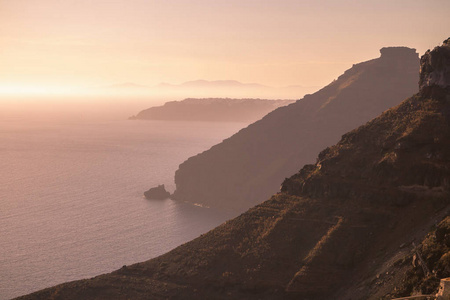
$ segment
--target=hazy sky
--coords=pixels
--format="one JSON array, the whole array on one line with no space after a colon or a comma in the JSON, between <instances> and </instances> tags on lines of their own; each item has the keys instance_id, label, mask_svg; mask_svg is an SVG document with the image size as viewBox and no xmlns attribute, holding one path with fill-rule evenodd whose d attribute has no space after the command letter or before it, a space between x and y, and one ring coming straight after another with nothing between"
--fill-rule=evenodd
<instances>
[{"instance_id":1,"label":"hazy sky","mask_svg":"<svg viewBox=\"0 0 450 300\"><path fill-rule=\"evenodd\" d=\"M152 85L162 82L178 83L199 79L215 80L232 79L247 83L254 82L274 86L299 85L326 85L354 63L378 57L380 48L386 46L407 46L416 48L421 55L450 36L450 0L375 0L371 1L325 0L162 0L0 0L0 91L30 91L47 88L96 86L124 82Z\"/></svg>"}]
</instances>

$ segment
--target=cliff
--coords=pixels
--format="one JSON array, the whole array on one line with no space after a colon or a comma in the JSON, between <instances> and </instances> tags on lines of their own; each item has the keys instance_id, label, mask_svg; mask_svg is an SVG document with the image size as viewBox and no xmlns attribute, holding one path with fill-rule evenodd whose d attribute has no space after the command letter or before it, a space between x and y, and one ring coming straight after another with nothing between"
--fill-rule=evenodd
<instances>
[{"instance_id":1,"label":"cliff","mask_svg":"<svg viewBox=\"0 0 450 300\"><path fill-rule=\"evenodd\" d=\"M293 104L279 108L211 149L189 159L180 165L175 175L176 190L172 197L179 200L239 211L243 211L261 202L279 189L279 184L285 178L298 171L304 164L313 162L320 150L338 141L342 134L368 121L387 109L397 104L418 90L419 57L415 50L404 47L381 48L381 57L355 65L326 87L315 93L307 96Z\"/></svg>"},{"instance_id":2,"label":"cliff","mask_svg":"<svg viewBox=\"0 0 450 300\"><path fill-rule=\"evenodd\" d=\"M198 238L152 260L130 266L126 266L115 272L90 279L68 283L31 294L21 299L250 299L377 299L420 292L435 293L437 288L435 283L439 278L450 276L449 246L450 178L450 88L435 82L423 87L417 94L364 125L344 135L337 144L322 151L315 164L306 166L299 172L283 182L281 191L270 199ZM433 55L450 45L445 44L424 55ZM421 256L422 265L414 258L413 253Z\"/></svg>"},{"instance_id":3,"label":"cliff","mask_svg":"<svg viewBox=\"0 0 450 300\"><path fill-rule=\"evenodd\" d=\"M450 86L450 54L449 56L450 48L448 47L440 47L435 49L432 51L428 50L425 54L421 59L421 71L419 85L421 89L432 86L436 85L445 88ZM450 38L444 41L444 45L450 45Z\"/></svg>"},{"instance_id":4,"label":"cliff","mask_svg":"<svg viewBox=\"0 0 450 300\"><path fill-rule=\"evenodd\" d=\"M223 122L253 122L261 118L268 113L279 107L293 103L293 100L274 100L252 99L207 98L203 99L188 98L184 100L167 102L163 106L153 107L142 111L130 119L151 120L169 120L198 121Z\"/></svg>"}]
</instances>

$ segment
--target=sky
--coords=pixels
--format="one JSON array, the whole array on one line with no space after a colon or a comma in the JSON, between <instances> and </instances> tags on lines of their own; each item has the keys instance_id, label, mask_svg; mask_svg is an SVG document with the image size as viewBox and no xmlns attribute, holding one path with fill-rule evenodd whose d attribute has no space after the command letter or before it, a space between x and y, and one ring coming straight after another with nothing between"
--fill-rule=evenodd
<instances>
[{"instance_id":1,"label":"sky","mask_svg":"<svg viewBox=\"0 0 450 300\"><path fill-rule=\"evenodd\" d=\"M213 80L236 80L246 83L257 83L277 87L293 85L312 86L325 86L355 63L379 57L379 49L386 46L405 46L416 48L420 55L450 36L450 0L378 0L374 1L326 0L71 0L0 0L0 94L11 93L43 94L48 93L75 93L81 89L126 82L152 86L164 82L177 84L187 81L200 79Z\"/></svg>"}]
</instances>

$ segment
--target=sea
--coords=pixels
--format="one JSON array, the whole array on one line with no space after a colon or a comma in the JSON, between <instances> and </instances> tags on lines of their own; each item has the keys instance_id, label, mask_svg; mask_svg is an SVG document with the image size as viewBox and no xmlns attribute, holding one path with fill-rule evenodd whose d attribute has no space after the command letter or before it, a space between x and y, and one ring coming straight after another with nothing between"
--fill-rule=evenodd
<instances>
[{"instance_id":1,"label":"sea","mask_svg":"<svg viewBox=\"0 0 450 300\"><path fill-rule=\"evenodd\" d=\"M158 256L208 231L230 218L230 213L172 200L148 200L143 197L144 191L159 184L165 184L167 190L174 192L174 174L179 165L189 157L208 149L247 125L242 123L178 122L162 121L141 121L121 119L107 120L67 118L34 118L12 117L4 113L0 119L0 299L9 299L64 282L91 277Z\"/></svg>"}]
</instances>

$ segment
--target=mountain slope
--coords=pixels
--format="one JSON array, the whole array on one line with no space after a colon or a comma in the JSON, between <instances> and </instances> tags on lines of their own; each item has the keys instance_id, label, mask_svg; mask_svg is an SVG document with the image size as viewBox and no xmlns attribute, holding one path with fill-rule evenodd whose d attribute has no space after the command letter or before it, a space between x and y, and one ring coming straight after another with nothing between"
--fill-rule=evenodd
<instances>
[{"instance_id":1,"label":"mountain slope","mask_svg":"<svg viewBox=\"0 0 450 300\"><path fill-rule=\"evenodd\" d=\"M306 166L298 173L283 182L281 193L196 239L175 249L164 255L146 262L124 267L118 271L91 279L64 284L29 295L22 299L167 299L377 299L393 291L395 284L412 279L398 270L406 270L414 241L421 242L432 225L444 219L433 233L436 241L429 235L419 247L433 276L450 276L449 245L446 241L450 235L447 223L450 210L450 83L450 76L438 81L430 80L450 67L450 40L442 46L424 55L422 62L421 89L419 93L361 127L345 134L339 143L321 152L316 164ZM440 64L426 62L434 56ZM414 289L404 289L403 294L411 293ZM426 282L427 278L409 282ZM429 293L436 292L430 287Z\"/></svg>"},{"instance_id":2,"label":"mountain slope","mask_svg":"<svg viewBox=\"0 0 450 300\"><path fill-rule=\"evenodd\" d=\"M417 91L418 71L418 56L414 49L397 47L381 49L380 58L355 65L328 86L312 95L308 95L295 103L278 109L221 143L181 164L175 175L176 189L173 198L178 200L241 211L260 203L278 190L280 181L294 173L305 163L311 163L321 149L338 141L341 135L347 131L366 122L385 110L395 105Z\"/></svg>"}]
</instances>

